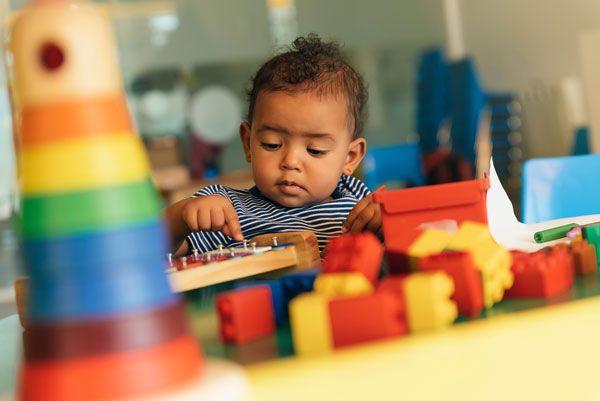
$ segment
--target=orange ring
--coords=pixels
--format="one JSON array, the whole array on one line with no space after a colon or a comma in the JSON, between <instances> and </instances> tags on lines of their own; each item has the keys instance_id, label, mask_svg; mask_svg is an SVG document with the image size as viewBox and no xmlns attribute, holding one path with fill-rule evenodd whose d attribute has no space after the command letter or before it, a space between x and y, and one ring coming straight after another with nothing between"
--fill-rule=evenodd
<instances>
[{"instance_id":1,"label":"orange ring","mask_svg":"<svg viewBox=\"0 0 600 401\"><path fill-rule=\"evenodd\" d=\"M191 335L187 334L173 340L148 349L107 354L106 355L47 362L24 362L20 370L19 399L25 401L45 401L51 399L66 401L98 400L139 395L154 391L167 389L179 385L202 371L204 365L198 343Z\"/></svg>"},{"instance_id":2,"label":"orange ring","mask_svg":"<svg viewBox=\"0 0 600 401\"><path fill-rule=\"evenodd\" d=\"M114 96L89 100L81 100L70 102L65 102L49 106L25 107L22 112L20 133L23 144L37 143L80 136L122 131L133 131L132 125L126 101L123 95Z\"/></svg>"}]
</instances>

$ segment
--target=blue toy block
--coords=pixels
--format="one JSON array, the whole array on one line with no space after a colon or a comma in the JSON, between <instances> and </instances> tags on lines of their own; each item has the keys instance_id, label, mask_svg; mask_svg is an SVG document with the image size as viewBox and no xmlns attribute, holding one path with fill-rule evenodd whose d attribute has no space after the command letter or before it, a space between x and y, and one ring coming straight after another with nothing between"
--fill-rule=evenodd
<instances>
[{"instance_id":1,"label":"blue toy block","mask_svg":"<svg viewBox=\"0 0 600 401\"><path fill-rule=\"evenodd\" d=\"M30 276L49 276L66 277L91 271L104 270L111 273L121 268L119 264L137 262L154 266L166 259L167 241L162 221L156 220L152 222L70 236L24 241L23 253ZM150 268L145 266L144 271Z\"/></svg>"},{"instance_id":2,"label":"blue toy block","mask_svg":"<svg viewBox=\"0 0 600 401\"><path fill-rule=\"evenodd\" d=\"M171 290L165 277L164 269L158 260L152 266L144 262L132 263L117 263L115 268L86 273L72 277L66 276L54 277L32 276L29 289L28 318L31 322L47 323L105 319L118 314L124 314L156 308L174 301L177 297Z\"/></svg>"},{"instance_id":3,"label":"blue toy block","mask_svg":"<svg viewBox=\"0 0 600 401\"><path fill-rule=\"evenodd\" d=\"M321 273L321 268L310 268L287 274L280 277L278 279L281 283L284 291L285 303L287 305L291 299L300 294L305 292L309 292L313 290L314 281L317 275Z\"/></svg>"},{"instance_id":4,"label":"blue toy block","mask_svg":"<svg viewBox=\"0 0 600 401\"><path fill-rule=\"evenodd\" d=\"M278 326L287 320L287 305L285 299L283 286L280 280L258 280L254 281L237 283L234 285L234 289L253 287L262 285L266 285L270 288L272 297L273 307L275 314L275 319Z\"/></svg>"}]
</instances>

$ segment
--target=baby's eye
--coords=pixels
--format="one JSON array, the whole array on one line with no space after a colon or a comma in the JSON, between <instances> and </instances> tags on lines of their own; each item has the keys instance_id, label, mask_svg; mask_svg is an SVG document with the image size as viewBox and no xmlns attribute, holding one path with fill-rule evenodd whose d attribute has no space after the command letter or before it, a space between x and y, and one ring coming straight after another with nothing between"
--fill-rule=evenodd
<instances>
[{"instance_id":1,"label":"baby's eye","mask_svg":"<svg viewBox=\"0 0 600 401\"><path fill-rule=\"evenodd\" d=\"M311 148L307 148L308 153L309 153L316 156L321 156L327 154L327 151L323 150L319 150Z\"/></svg>"},{"instance_id":2,"label":"baby's eye","mask_svg":"<svg viewBox=\"0 0 600 401\"><path fill-rule=\"evenodd\" d=\"M264 148L268 150L276 150L280 148L282 146L279 144L262 142L261 145Z\"/></svg>"}]
</instances>

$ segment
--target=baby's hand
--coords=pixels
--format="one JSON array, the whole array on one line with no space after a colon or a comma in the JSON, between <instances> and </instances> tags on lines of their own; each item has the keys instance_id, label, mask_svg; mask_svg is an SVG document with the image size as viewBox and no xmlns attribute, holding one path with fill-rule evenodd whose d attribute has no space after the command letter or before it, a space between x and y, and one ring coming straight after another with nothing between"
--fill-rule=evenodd
<instances>
[{"instance_id":1,"label":"baby's hand","mask_svg":"<svg viewBox=\"0 0 600 401\"><path fill-rule=\"evenodd\" d=\"M382 238L382 220L381 216L380 205L373 202L373 197L371 193L355 205L349 214L342 228L342 232L355 232L370 231L377 235L380 238Z\"/></svg>"},{"instance_id":2,"label":"baby's hand","mask_svg":"<svg viewBox=\"0 0 600 401\"><path fill-rule=\"evenodd\" d=\"M233 206L229 200L219 195L211 195L195 198L190 198L186 203L182 210L182 218L192 232L199 231L220 231L238 241L243 241L244 238L242 233L237 214Z\"/></svg>"}]
</instances>

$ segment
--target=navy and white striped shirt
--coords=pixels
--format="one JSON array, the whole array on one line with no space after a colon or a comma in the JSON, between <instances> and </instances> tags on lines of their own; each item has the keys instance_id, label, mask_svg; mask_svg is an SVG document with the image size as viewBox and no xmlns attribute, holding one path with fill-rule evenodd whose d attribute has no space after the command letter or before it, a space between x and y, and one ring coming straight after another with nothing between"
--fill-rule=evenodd
<instances>
[{"instance_id":1,"label":"navy and white striped shirt","mask_svg":"<svg viewBox=\"0 0 600 401\"><path fill-rule=\"evenodd\" d=\"M270 233L300 231L313 231L318 239L319 250L323 251L328 238L342 233L341 228L348 215L356 203L370 193L366 185L357 178L343 175L332 195L333 200L327 202L301 207L291 208L282 206L275 203L263 196L256 187L246 190L233 189L219 185L214 185L203 188L195 193L193 197L212 195L220 195L230 200L238 216L244 238L250 239L258 235ZM192 233L187 237L191 247L203 252L218 249L219 244L225 247L239 245L239 242L221 232L202 231Z\"/></svg>"}]
</instances>

